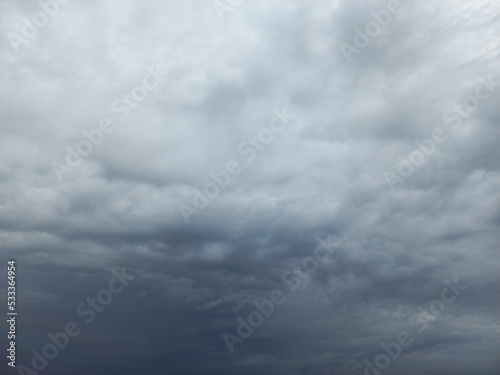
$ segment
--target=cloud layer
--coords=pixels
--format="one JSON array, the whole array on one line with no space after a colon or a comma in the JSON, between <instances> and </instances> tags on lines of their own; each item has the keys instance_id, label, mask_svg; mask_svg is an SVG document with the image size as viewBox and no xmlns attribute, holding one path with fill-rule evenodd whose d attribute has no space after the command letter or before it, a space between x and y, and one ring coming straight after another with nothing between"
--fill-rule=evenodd
<instances>
[{"instance_id":1,"label":"cloud layer","mask_svg":"<svg viewBox=\"0 0 500 375\"><path fill-rule=\"evenodd\" d=\"M402 2L387 24L360 49L355 35L389 5L384 1L249 1L245 2L177 1L73 1L53 7L45 25L30 31L26 22L44 23L33 16L44 9L35 1L1 3L0 80L0 232L2 266L15 257L18 269L18 363L31 367L32 349L42 350L49 332L60 332L68 321L78 322L83 331L40 373L148 375L182 374L371 374L363 360L374 362L384 343L394 342L402 331L413 339L383 374L496 375L499 369L498 274L499 185L500 7L496 1ZM286 299L231 355L222 334L236 334L239 316L245 318L276 289L284 291ZM88 325L75 309L108 285L112 272L124 268L136 278ZM240 171L200 210L192 202L230 161L237 161ZM67 165L68 148L77 152L85 135L109 120L113 127L74 168ZM454 277L467 288L439 315L430 305ZM337 241L335 251L310 272L304 262L329 235ZM266 136L277 110L294 116L268 143ZM443 141L426 154L417 144L432 137L441 128ZM180 204L196 208L187 225L179 210ZM341 43L358 49L347 60ZM402 162L410 163L412 173L402 174ZM54 162L67 167L59 179ZM292 290L291 274L300 282L300 288ZM8 374L16 372L1 362Z\"/></svg>"}]
</instances>

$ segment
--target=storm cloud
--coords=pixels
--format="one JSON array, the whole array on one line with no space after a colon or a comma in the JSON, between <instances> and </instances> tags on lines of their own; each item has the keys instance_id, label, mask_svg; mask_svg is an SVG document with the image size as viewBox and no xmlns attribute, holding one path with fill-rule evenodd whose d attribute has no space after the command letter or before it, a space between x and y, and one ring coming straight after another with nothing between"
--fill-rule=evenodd
<instances>
[{"instance_id":1,"label":"storm cloud","mask_svg":"<svg viewBox=\"0 0 500 375\"><path fill-rule=\"evenodd\" d=\"M500 370L499 278L500 94L500 4L495 1L264 0L252 1L61 0L23 1L5 0L0 3L0 245L2 278L6 279L8 259L17 260L17 370L2 356L2 373L82 374L159 375L228 374L311 375L390 374L497 375ZM79 330L40 371L33 368L34 350L42 355L52 333L75 332L73 321ZM2 309L7 305L7 288L0 290ZM8 348L7 330L2 328L1 344Z\"/></svg>"}]
</instances>

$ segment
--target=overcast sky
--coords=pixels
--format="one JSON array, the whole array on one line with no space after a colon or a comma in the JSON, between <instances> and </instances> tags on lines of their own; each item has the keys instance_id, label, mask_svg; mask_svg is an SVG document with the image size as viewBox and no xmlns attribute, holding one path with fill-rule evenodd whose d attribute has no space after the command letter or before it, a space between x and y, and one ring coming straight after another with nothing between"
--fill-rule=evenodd
<instances>
[{"instance_id":1,"label":"overcast sky","mask_svg":"<svg viewBox=\"0 0 500 375\"><path fill-rule=\"evenodd\" d=\"M17 369L7 366L4 349L0 365L6 374L34 374L18 367L32 368L33 349L41 353L50 333L62 332L68 322L76 322L81 330L39 374L105 375L255 375L341 375L382 374L498 375L500 368L499 210L500 160L500 3L496 0L387 2L362 0L126 1L73 0L67 3L4 0L0 2L0 277L5 281L8 259L17 260ZM258 307L272 299L282 292L270 315L245 339L236 331ZM114 298L105 308L94 309L94 320L77 308L97 294ZM407 343L386 367L383 346L401 338ZM5 312L7 288L1 287L0 301ZM124 287L110 295L113 278ZM4 322L0 340L3 349L7 342ZM116 279L124 268L129 281Z\"/></svg>"}]
</instances>

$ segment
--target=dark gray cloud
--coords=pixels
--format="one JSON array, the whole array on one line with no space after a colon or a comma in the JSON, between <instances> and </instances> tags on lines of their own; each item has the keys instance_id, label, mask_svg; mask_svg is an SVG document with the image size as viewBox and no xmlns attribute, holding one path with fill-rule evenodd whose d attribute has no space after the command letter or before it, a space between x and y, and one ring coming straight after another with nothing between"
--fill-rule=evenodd
<instances>
[{"instance_id":1,"label":"dark gray cloud","mask_svg":"<svg viewBox=\"0 0 500 375\"><path fill-rule=\"evenodd\" d=\"M499 185L500 55L498 39L500 8L496 1L404 2L366 47L355 46L356 28L363 30L391 1L270 1L234 2L220 18L214 6L229 1L74 1L51 7L53 14L32 38L24 23L43 9L35 1L1 3L0 157L0 231L3 273L8 259L17 259L18 311L17 364L31 367L32 349L42 351L49 333L61 332L70 320L83 329L40 374L122 374L126 375L203 374L376 374L363 361L380 362L381 344L395 343L404 331L412 340L382 373L387 374L495 375L499 372L498 273ZM222 336L225 332L237 335L238 317L245 319L276 290L281 290L287 299L230 354ZM89 298L96 297L123 266L134 278L88 325L76 309ZM210 173L224 171L231 160L237 161L241 171L186 223L178 209L181 204L193 206L193 197L214 180ZM65 165L69 146L75 151L86 138L81 131L92 131L109 118L114 128L59 180L53 162ZM305 261L328 235L339 241L335 251L307 274ZM295 116L267 143L251 144L275 119L277 109ZM441 293L454 278L467 287L445 304ZM444 139L425 154L416 146L439 131ZM416 160L419 154L424 161L403 177L400 160ZM347 59L342 51L342 42L359 49ZM154 89L147 88L154 78L151 69L162 75ZM8 375L18 373L2 359L2 367ZM5 287L0 292L3 307L7 296ZM2 347L8 342L2 329Z\"/></svg>"}]
</instances>

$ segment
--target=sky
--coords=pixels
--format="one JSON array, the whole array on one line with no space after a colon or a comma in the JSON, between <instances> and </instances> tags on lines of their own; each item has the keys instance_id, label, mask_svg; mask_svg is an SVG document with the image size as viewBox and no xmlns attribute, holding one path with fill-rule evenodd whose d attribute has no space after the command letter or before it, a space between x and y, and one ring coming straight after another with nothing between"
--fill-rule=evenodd
<instances>
[{"instance_id":1,"label":"sky","mask_svg":"<svg viewBox=\"0 0 500 375\"><path fill-rule=\"evenodd\" d=\"M500 368L500 260L498 256L500 216L500 128L500 2L492 0L421 1L337 0L183 0L73 0L0 1L0 303L7 312L7 261L15 260L16 277L15 364L5 356L10 344L6 314L1 325L2 374L143 375L257 375L423 375L498 375Z\"/></svg>"}]
</instances>

